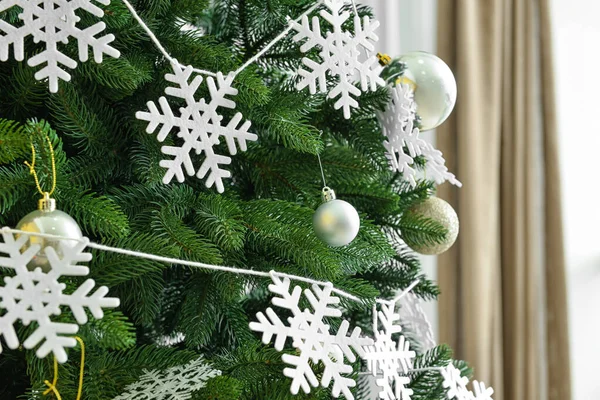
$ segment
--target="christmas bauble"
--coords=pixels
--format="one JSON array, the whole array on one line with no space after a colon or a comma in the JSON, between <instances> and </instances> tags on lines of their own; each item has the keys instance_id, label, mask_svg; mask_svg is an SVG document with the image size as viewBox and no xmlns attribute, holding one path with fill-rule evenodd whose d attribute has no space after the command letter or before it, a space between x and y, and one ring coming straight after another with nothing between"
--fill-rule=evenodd
<instances>
[{"instance_id":1,"label":"christmas bauble","mask_svg":"<svg viewBox=\"0 0 600 400\"><path fill-rule=\"evenodd\" d=\"M450 204L443 200L436 197L432 197L422 202L411 208L409 212L413 213L432 220L440 224L446 228L448 233L445 239L442 243L435 243L424 245L417 245L407 240L407 244L415 251L421 254L428 255L438 255L443 253L451 247L455 242L459 232L459 220L457 214Z\"/></svg>"},{"instance_id":2,"label":"christmas bauble","mask_svg":"<svg viewBox=\"0 0 600 400\"><path fill-rule=\"evenodd\" d=\"M319 206L313 217L313 225L317 236L326 243L331 246L336 247L344 246L352 242L359 232L360 224L360 219L358 213L354 207L346 201L340 200L335 198L335 193L330 188L323 188L323 197L324 203Z\"/></svg>"},{"instance_id":3,"label":"christmas bauble","mask_svg":"<svg viewBox=\"0 0 600 400\"><path fill-rule=\"evenodd\" d=\"M412 52L400 57L399 61L403 63L406 68L403 75L403 79L414 82L415 92L414 98L417 106L417 113L421 119L421 131L433 129L443 123L448 117L452 111L455 105L457 94L457 86L456 81L452 72L446 63L436 56L425 52Z\"/></svg>"},{"instance_id":4,"label":"christmas bauble","mask_svg":"<svg viewBox=\"0 0 600 400\"><path fill-rule=\"evenodd\" d=\"M79 239L83 237L82 231L75 220L65 212L55 209L54 203L54 199L41 199L39 209L28 214L18 222L16 229L27 232L34 233L50 234L68 238ZM34 258L27 265L28 269L33 270L38 267L47 273L51 268L45 252L45 248L50 247L54 248L58 256L62 257L61 240L36 236L31 235L30 238L30 244L40 244L40 250ZM73 247L78 243L73 240L63 240L63 246Z\"/></svg>"}]
</instances>

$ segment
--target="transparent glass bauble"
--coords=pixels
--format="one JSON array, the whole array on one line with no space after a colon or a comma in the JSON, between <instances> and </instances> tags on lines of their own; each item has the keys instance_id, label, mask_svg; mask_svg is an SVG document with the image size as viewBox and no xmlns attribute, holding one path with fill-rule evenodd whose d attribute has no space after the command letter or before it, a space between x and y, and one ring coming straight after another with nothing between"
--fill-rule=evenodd
<instances>
[{"instance_id":1,"label":"transparent glass bauble","mask_svg":"<svg viewBox=\"0 0 600 400\"><path fill-rule=\"evenodd\" d=\"M415 102L417 106L417 113L421 120L421 131L433 129L442 124L448 117L451 113L455 105L457 96L457 86L455 78L447 64L438 57L432 54L424 52L413 52L401 56L398 60L405 65L406 69L404 70L403 77L415 83Z\"/></svg>"},{"instance_id":2,"label":"transparent glass bauble","mask_svg":"<svg viewBox=\"0 0 600 400\"><path fill-rule=\"evenodd\" d=\"M64 212L59 210L49 211L36 210L28 214L18 222L16 229L27 232L49 234L76 239L80 239L83 237L81 229L73 218ZM30 244L40 244L40 250L34 258L27 265L28 269L33 270L39 267L45 272L49 271L51 267L45 252L45 248L49 247L53 247L60 259L63 254L60 244L60 240L35 236L30 236ZM63 240L63 246L73 247L78 243L73 240Z\"/></svg>"},{"instance_id":3,"label":"transparent glass bauble","mask_svg":"<svg viewBox=\"0 0 600 400\"><path fill-rule=\"evenodd\" d=\"M359 232L360 226L360 218L355 208L349 203L339 199L335 199L324 203L318 207L313 217L313 225L317 236L326 243L331 246L336 247L344 246L352 242Z\"/></svg>"}]
</instances>

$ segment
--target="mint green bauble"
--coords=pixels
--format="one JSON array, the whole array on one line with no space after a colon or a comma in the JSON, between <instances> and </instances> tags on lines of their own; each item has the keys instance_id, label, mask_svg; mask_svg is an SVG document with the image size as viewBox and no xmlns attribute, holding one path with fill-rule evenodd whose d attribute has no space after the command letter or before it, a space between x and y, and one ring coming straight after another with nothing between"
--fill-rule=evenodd
<instances>
[{"instance_id":1,"label":"mint green bauble","mask_svg":"<svg viewBox=\"0 0 600 400\"><path fill-rule=\"evenodd\" d=\"M401 79L405 82L412 82L415 89L414 99L417 106L417 113L421 119L420 123L422 131L433 129L442 124L448 117L451 113L455 105L457 96L457 86L455 78L452 72L446 63L435 55L424 52L413 52L401 56L398 60L405 65L406 68Z\"/></svg>"}]
</instances>

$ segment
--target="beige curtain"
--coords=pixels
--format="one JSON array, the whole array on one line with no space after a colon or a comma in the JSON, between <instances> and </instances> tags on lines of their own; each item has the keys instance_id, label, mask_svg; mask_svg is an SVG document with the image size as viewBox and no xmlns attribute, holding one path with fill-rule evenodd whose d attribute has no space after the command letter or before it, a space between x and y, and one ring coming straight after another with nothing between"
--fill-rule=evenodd
<instances>
[{"instance_id":1,"label":"beige curtain","mask_svg":"<svg viewBox=\"0 0 600 400\"><path fill-rule=\"evenodd\" d=\"M475 369L476 378L495 385L495 400L569 400L571 396L566 306L566 294L553 81L549 0L440 0L438 4L438 53L455 71L459 88L459 97L453 117L438 129L438 146L444 153L452 169L465 185L458 190L445 184L438 192L455 206L461 220L461 231L457 244L439 259L440 306L440 340L455 347L457 358L468 360Z\"/></svg>"}]
</instances>

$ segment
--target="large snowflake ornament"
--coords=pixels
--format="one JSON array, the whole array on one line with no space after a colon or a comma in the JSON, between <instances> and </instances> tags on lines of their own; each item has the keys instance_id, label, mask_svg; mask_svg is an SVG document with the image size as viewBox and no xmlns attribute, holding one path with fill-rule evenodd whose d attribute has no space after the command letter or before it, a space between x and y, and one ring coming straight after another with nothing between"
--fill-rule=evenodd
<instances>
[{"instance_id":1,"label":"large snowflake ornament","mask_svg":"<svg viewBox=\"0 0 600 400\"><path fill-rule=\"evenodd\" d=\"M406 375L412 367L412 361L417 354L410 350L410 344L401 334L396 342L394 335L398 334L403 330L399 324L400 316L395 310L395 304L390 304L381 304L381 311L374 310L373 330L375 334L375 345L364 348L366 353L364 358L367 362L367 366L370 372L377 377L376 382L380 389L379 398L386 400L410 400L413 393L412 389L406 387L410 382L410 378Z\"/></svg>"},{"instance_id":2,"label":"large snowflake ornament","mask_svg":"<svg viewBox=\"0 0 600 400\"><path fill-rule=\"evenodd\" d=\"M284 374L292 379L291 392L296 395L301 387L305 393L310 393L311 386L316 387L320 384L327 388L333 380L332 395L337 398L341 394L350 400L355 399L350 389L356 385L355 379L348 377L354 370L346 361L355 362L356 356L365 357L364 347L374 344L370 338L361 337L361 330L357 327L349 334L349 323L343 320L336 334L330 333L330 327L323 319L341 317L342 313L336 306L341 299L332 295L332 285L313 285L311 289L305 289L304 294L312 309L300 309L300 302L303 292L298 285L291 290L289 278L281 278L272 273L273 284L269 285L269 290L276 295L271 301L274 305L291 313L291 317L287 318L287 323L283 322L272 308L268 308L265 314L260 311L257 315L258 322L250 322L250 329L262 333L262 340L266 345L274 339L274 347L281 352L288 338L292 340L292 345L298 350L297 355L284 354L281 359L291 367L284 368ZM311 362L322 363L324 368L320 383L311 366Z\"/></svg>"},{"instance_id":3,"label":"large snowflake ornament","mask_svg":"<svg viewBox=\"0 0 600 400\"><path fill-rule=\"evenodd\" d=\"M342 26L349 19L350 13L343 10L346 0L324 0L323 4L328 10L320 10L320 16L332 26L330 31L322 32L319 18L315 15L310 23L308 16L303 16L301 24L290 19L291 27L298 32L292 39L297 42L307 40L299 49L304 53L316 47L320 49L321 64L306 57L301 61L309 69L299 68L301 79L297 86L299 91L308 87L311 94L316 94L318 85L319 91L323 93L328 92L327 75L335 77L337 81L327 96L332 99L338 98L335 104L336 109L343 108L344 118L349 119L351 115L351 108L359 108L356 98L363 92L368 90L375 91L378 85L384 86L385 82L380 76L383 67L379 63L378 59L374 55L369 57L364 61L360 61L361 47L367 51L374 51L373 43L377 41L378 37L375 32L379 25L378 20L371 21L366 15L362 21L358 16L354 16L354 34L344 30ZM360 81L360 90L355 84L356 80Z\"/></svg>"},{"instance_id":4,"label":"large snowflake ornament","mask_svg":"<svg viewBox=\"0 0 600 400\"><path fill-rule=\"evenodd\" d=\"M390 88L392 97L386 111L380 117L383 128L383 133L386 138L384 142L391 164L392 169L402 173L414 187L416 183L417 171L414 167L415 158L422 155L426 162L426 170L428 177L440 184L447 181L461 188L462 185L453 174L448 171L442 153L420 137L420 131L414 124L416 107L412 89L408 84L398 84Z\"/></svg>"},{"instance_id":5,"label":"large snowflake ornament","mask_svg":"<svg viewBox=\"0 0 600 400\"><path fill-rule=\"evenodd\" d=\"M50 92L57 92L59 80L70 81L71 75L61 67L73 68L77 67L77 62L59 49L59 43L67 44L70 38L74 38L78 44L78 55L81 62L87 61L89 56L88 51L92 49L95 62L101 63L104 54L118 58L121 53L109 45L114 39L114 35L110 34L97 37L105 28L105 22L98 22L89 27L81 29L77 25L81 18L75 13L79 11L86 12L100 18L104 15L104 11L94 4L93 0L0 0L0 13L4 12L13 7L18 7L23 10L18 16L23 23L19 26L14 26L0 19L0 61L7 61L11 44L16 61L22 61L24 57L25 38L31 35L36 43L41 42L45 43L45 49L28 59L28 65L34 67L46 64L35 75L36 79L41 80L48 79ZM110 5L110 0L94 0L103 5Z\"/></svg>"},{"instance_id":6,"label":"large snowflake ornament","mask_svg":"<svg viewBox=\"0 0 600 400\"><path fill-rule=\"evenodd\" d=\"M208 365L202 357L201 357L184 365L172 367L164 371L156 370L144 370L144 373L137 382L131 384L125 388L125 392L112 400L189 400L194 392L204 387L209 379L221 375L220 371L214 369Z\"/></svg>"},{"instance_id":7,"label":"large snowflake ornament","mask_svg":"<svg viewBox=\"0 0 600 400\"><path fill-rule=\"evenodd\" d=\"M242 123L242 114L238 112L227 124L223 124L223 117L219 113L219 108L235 109L236 103L226 97L237 95L238 91L232 87L234 75L226 76L219 72L215 80L212 76L206 79L211 98L208 104L204 98L196 102L195 95L204 79L199 74L192 78L194 72L191 66L183 67L176 63L172 63L173 74L166 74L165 79L175 85L165 89L167 95L185 100L185 107L180 108L179 115L173 112L167 99L163 96L158 100L161 111L152 100L148 104L149 112L137 112L136 117L141 120L148 121L147 133L152 133L160 126L157 138L161 143L168 137L172 130L177 129L177 136L180 140L180 145L162 146L161 153L174 158L161 161L159 165L167 169L163 181L167 185L174 177L180 182L184 182L185 174L203 179L206 177L205 184L209 188L215 185L219 193L224 191L223 178L230 178L232 174L221 166L231 164L231 158L215 153L215 147L223 137L231 155L237 154L236 142L242 152L247 150L247 141L256 141L258 136L248 131L251 124L248 120ZM192 160L193 153L204 156L200 166L196 169Z\"/></svg>"},{"instance_id":8,"label":"large snowflake ornament","mask_svg":"<svg viewBox=\"0 0 600 400\"><path fill-rule=\"evenodd\" d=\"M79 325L85 324L88 319L85 309L87 308L96 319L103 318L103 308L110 308L119 306L119 299L106 297L109 289L103 286L91 294L95 284L92 279L88 279L72 293L65 293L66 285L59 282L60 277L73 276L86 276L90 269L78 263L92 260L91 254L84 252L87 243L87 239L74 245L61 242L60 255L51 246L43 249L51 267L47 273L38 268L32 271L28 270L27 265L40 251L40 244L29 243L30 237L24 234L16 237L4 229L2 233L3 241L0 246L0 266L14 271L15 275L4 278L4 286L0 286L0 333L9 348L16 349L20 343L15 327L19 320L25 325L35 322L38 326L23 343L24 348L31 349L39 345L36 354L40 359L52 352L61 364L67 360L66 348L76 346L77 341L71 336L78 332L78 325L71 323L53 322L51 316L61 314L61 306L69 307Z\"/></svg>"}]
</instances>

